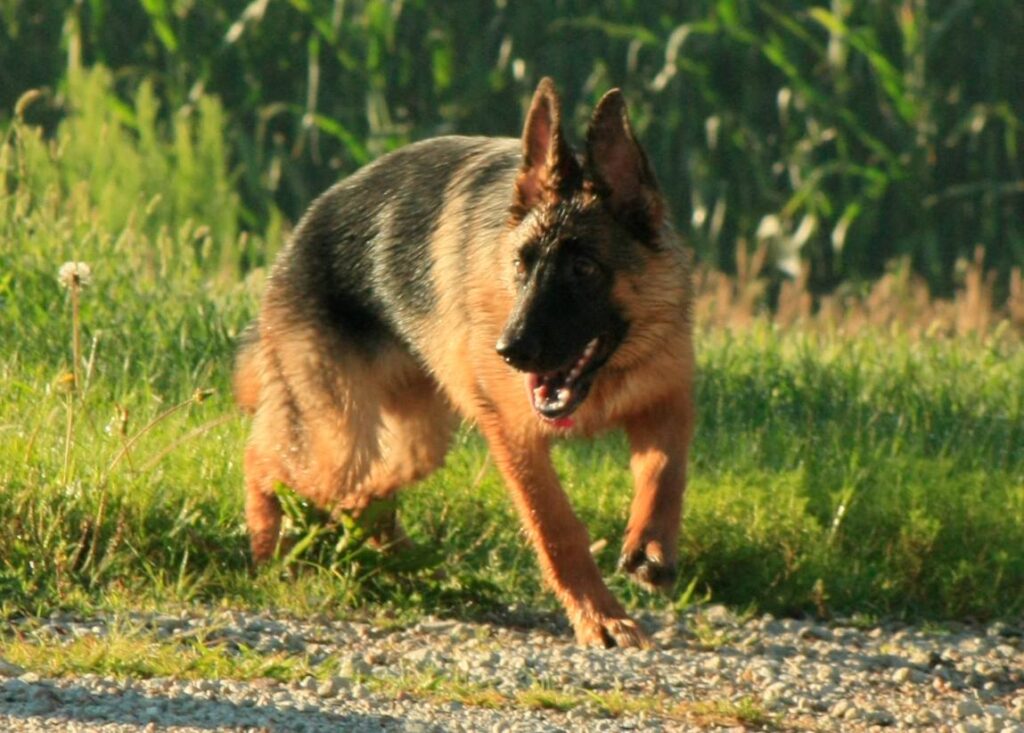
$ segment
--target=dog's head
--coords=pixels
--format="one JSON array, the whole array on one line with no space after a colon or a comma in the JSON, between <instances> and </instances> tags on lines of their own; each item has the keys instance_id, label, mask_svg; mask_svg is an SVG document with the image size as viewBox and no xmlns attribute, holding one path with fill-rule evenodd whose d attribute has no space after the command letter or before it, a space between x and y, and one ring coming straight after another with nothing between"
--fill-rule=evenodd
<instances>
[{"instance_id":1,"label":"dog's head","mask_svg":"<svg viewBox=\"0 0 1024 733\"><path fill-rule=\"evenodd\" d=\"M629 310L620 280L626 275L643 273L649 255L659 249L664 217L664 203L645 155L633 135L622 94L617 88L607 93L596 106L587 131L585 154L577 158L561 131L559 99L550 80L543 79L536 90L524 128L522 165L516 182L511 217L513 247L505 267L506 278L515 291L514 305L495 349L510 366L524 373L532 406L542 418L563 425L585 399L598 372L609 362L630 331Z\"/></svg>"}]
</instances>

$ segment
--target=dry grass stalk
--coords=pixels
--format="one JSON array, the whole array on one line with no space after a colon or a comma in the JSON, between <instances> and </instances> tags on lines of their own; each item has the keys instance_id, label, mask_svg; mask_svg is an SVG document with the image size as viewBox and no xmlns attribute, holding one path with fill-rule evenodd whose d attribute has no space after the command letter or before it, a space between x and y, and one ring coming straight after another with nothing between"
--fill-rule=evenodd
<instances>
[{"instance_id":1,"label":"dry grass stalk","mask_svg":"<svg viewBox=\"0 0 1024 733\"><path fill-rule=\"evenodd\" d=\"M767 248L762 245L750 253L744 242L737 249L737 273L735 277L705 268L699 268L695 278L695 311L697 323L704 327L742 329L758 321L768 321L782 328L796 327L854 333L867 329L890 330L895 328L912 336L944 337L999 334L1018 339L1024 337L1024 281L1020 268L1014 268L1009 277L1006 300L1001 304L996 303L996 272L984 270L984 248L976 247L973 258L957 263L961 282L952 299L934 297L923 279L912 272L908 260L893 262L885 274L864 291L845 284L829 295L814 296L808 288L809 267L805 263L796 279L781 283L774 307L769 303L766 273Z\"/></svg>"}]
</instances>

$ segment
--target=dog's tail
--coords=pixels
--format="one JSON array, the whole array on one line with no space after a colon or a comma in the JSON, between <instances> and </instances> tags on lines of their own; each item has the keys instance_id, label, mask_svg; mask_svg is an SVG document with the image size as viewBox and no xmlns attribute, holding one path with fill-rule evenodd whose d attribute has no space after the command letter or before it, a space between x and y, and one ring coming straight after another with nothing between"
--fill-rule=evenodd
<instances>
[{"instance_id":1,"label":"dog's tail","mask_svg":"<svg viewBox=\"0 0 1024 733\"><path fill-rule=\"evenodd\" d=\"M254 412L259 402L261 389L259 361L260 357L260 344L258 324L253 323L244 330L239 338L240 346L236 360L233 378L233 391L236 402L243 411L249 413Z\"/></svg>"}]
</instances>

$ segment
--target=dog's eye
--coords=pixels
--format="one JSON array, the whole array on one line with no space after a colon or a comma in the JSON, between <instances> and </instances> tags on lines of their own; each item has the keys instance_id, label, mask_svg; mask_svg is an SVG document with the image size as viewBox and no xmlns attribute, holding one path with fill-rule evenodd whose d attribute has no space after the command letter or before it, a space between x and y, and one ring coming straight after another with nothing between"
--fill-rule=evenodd
<instances>
[{"instance_id":1,"label":"dog's eye","mask_svg":"<svg viewBox=\"0 0 1024 733\"><path fill-rule=\"evenodd\" d=\"M574 277L580 280L592 280L598 277L601 271L600 267L596 261L589 256L581 255L573 258L572 265L572 273Z\"/></svg>"}]
</instances>

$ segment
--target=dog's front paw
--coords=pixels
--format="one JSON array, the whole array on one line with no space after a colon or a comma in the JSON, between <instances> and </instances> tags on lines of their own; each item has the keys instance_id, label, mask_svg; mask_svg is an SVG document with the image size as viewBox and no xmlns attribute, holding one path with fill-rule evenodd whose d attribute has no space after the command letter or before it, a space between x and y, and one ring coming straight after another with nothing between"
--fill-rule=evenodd
<instances>
[{"instance_id":1,"label":"dog's front paw","mask_svg":"<svg viewBox=\"0 0 1024 733\"><path fill-rule=\"evenodd\" d=\"M646 648L650 646L649 638L636 622L628 617L593 616L577 621L575 627L576 640L582 645L597 646L608 648L617 647L621 648L630 647Z\"/></svg>"},{"instance_id":2,"label":"dog's front paw","mask_svg":"<svg viewBox=\"0 0 1024 733\"><path fill-rule=\"evenodd\" d=\"M651 540L633 547L627 542L619 561L619 570L627 573L644 586L663 589L669 587L675 582L677 573L675 559L667 556L660 542Z\"/></svg>"}]
</instances>

